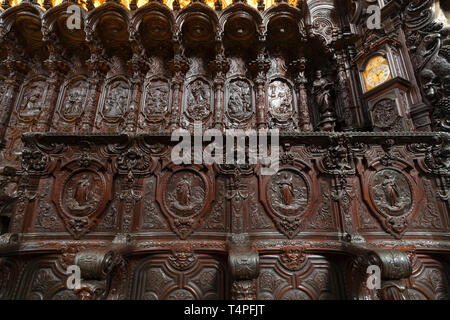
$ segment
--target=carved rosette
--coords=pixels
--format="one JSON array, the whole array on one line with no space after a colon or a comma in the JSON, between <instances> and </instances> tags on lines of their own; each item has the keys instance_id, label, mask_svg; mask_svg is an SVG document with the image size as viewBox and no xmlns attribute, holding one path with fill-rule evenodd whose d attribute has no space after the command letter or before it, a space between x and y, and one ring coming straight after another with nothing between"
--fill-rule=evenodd
<instances>
[{"instance_id":1,"label":"carved rosette","mask_svg":"<svg viewBox=\"0 0 450 320\"><path fill-rule=\"evenodd\" d=\"M373 213L387 231L392 234L395 238L400 239L403 235L410 223L418 212L420 208L419 204L423 196L423 193L420 186L415 172L411 171L407 175L407 170L411 169L408 164L393 160L391 166L387 167L383 166L380 160L376 160L369 166L369 170L365 171L363 180L363 188L364 198Z\"/></svg>"},{"instance_id":2,"label":"carved rosette","mask_svg":"<svg viewBox=\"0 0 450 320\"><path fill-rule=\"evenodd\" d=\"M160 205L163 213L167 218L172 229L181 239L185 239L202 223L204 215L208 210L215 194L213 190L213 177L211 168L206 171L202 171L197 168L189 168L177 167L169 171L161 177L158 177L158 181L156 193L156 199Z\"/></svg>"},{"instance_id":3,"label":"carved rosette","mask_svg":"<svg viewBox=\"0 0 450 320\"><path fill-rule=\"evenodd\" d=\"M64 222L67 229L76 239L80 238L99 222L100 216L110 199L111 179L106 172L106 168L100 163L91 159L89 168L78 167L80 159L76 159L64 164L55 174L56 178L53 199L59 213Z\"/></svg>"},{"instance_id":4,"label":"carved rosette","mask_svg":"<svg viewBox=\"0 0 450 320\"><path fill-rule=\"evenodd\" d=\"M289 238L294 238L301 230L304 218L310 214L313 210L313 205L317 195L317 185L315 177L308 170L309 168L302 164L298 164L295 166L281 168L274 176L260 176L260 199L267 211L279 230Z\"/></svg>"}]
</instances>

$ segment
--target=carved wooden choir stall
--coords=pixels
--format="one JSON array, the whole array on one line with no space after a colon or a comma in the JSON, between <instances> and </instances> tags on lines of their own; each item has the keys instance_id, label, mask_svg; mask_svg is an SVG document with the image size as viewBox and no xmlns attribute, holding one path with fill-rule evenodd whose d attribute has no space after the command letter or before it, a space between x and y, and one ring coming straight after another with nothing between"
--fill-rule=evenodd
<instances>
[{"instance_id":1,"label":"carved wooden choir stall","mask_svg":"<svg viewBox=\"0 0 450 320\"><path fill-rule=\"evenodd\" d=\"M0 299L442 299L450 299L450 4L441 0L248 0L171 0L167 1L105 0L1 0L0 23ZM180 128L193 132L197 122L203 129L279 130L279 171L273 175L262 175L262 164L175 164L170 155L177 142L170 139L173 131ZM81 272L81 286L67 287L69 266L78 266ZM371 265L381 269L381 287L368 286Z\"/></svg>"}]
</instances>

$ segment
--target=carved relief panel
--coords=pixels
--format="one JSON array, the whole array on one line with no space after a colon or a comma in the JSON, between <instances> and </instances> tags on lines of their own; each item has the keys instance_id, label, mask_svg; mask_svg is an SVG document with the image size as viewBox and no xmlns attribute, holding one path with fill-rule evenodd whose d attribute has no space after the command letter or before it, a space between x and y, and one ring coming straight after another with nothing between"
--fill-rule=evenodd
<instances>
[{"instance_id":1,"label":"carved relief panel","mask_svg":"<svg viewBox=\"0 0 450 320\"><path fill-rule=\"evenodd\" d=\"M260 256L261 267L260 275L257 282L257 298L260 300L325 300L338 299L343 297L342 291L338 289L339 280L341 276L334 270L330 262L322 256L305 253L302 248L291 246L286 246L286 249L280 254L268 254Z\"/></svg>"},{"instance_id":2,"label":"carved relief panel","mask_svg":"<svg viewBox=\"0 0 450 320\"><path fill-rule=\"evenodd\" d=\"M267 105L267 114L269 127L272 128L293 129L294 123L295 107L295 92L292 85L288 81L281 78L276 78L269 83L266 89L267 99L266 97Z\"/></svg>"},{"instance_id":3,"label":"carved relief panel","mask_svg":"<svg viewBox=\"0 0 450 320\"><path fill-rule=\"evenodd\" d=\"M173 167L171 171L167 171L158 181L156 194L156 198L164 214L169 221L171 227L181 239L185 239L199 226L200 222L205 214L209 209L211 203L214 199L214 182L211 168L204 170L191 168Z\"/></svg>"},{"instance_id":4,"label":"carved relief panel","mask_svg":"<svg viewBox=\"0 0 450 320\"><path fill-rule=\"evenodd\" d=\"M21 89L16 105L15 112L20 123L31 124L36 121L39 117L47 94L48 84L44 78L36 78L24 84Z\"/></svg>"},{"instance_id":5,"label":"carved relief panel","mask_svg":"<svg viewBox=\"0 0 450 320\"><path fill-rule=\"evenodd\" d=\"M317 195L317 184L314 176L306 165L298 164L298 166L282 167L274 176L260 176L260 199L269 214L280 231L289 238L294 238L300 231L304 225L306 218L312 212Z\"/></svg>"},{"instance_id":6,"label":"carved relief panel","mask_svg":"<svg viewBox=\"0 0 450 320\"><path fill-rule=\"evenodd\" d=\"M111 197L111 180L109 176L105 171L105 167L97 161L91 160L89 168L85 167L80 167L77 160L72 160L62 166L56 175L55 187L53 197L54 202L62 219L63 219L67 229L76 239L80 238L99 222L99 218Z\"/></svg>"},{"instance_id":7,"label":"carved relief panel","mask_svg":"<svg viewBox=\"0 0 450 320\"><path fill-rule=\"evenodd\" d=\"M198 77L189 81L186 87L184 96L183 113L183 123L186 128L191 125L195 122L200 122L205 123L211 118L213 111L213 95L212 88L210 84L207 80L202 77Z\"/></svg>"},{"instance_id":8,"label":"carved relief panel","mask_svg":"<svg viewBox=\"0 0 450 320\"><path fill-rule=\"evenodd\" d=\"M397 238L401 238L412 220L416 215L419 209L419 204L423 196L422 191L417 179L416 173L412 170L407 173L408 164L396 161L395 165L387 166L383 166L379 160L376 160L369 165L369 170L365 171L363 175L363 187L364 199L368 204L371 211L387 231Z\"/></svg>"},{"instance_id":9,"label":"carved relief panel","mask_svg":"<svg viewBox=\"0 0 450 320\"><path fill-rule=\"evenodd\" d=\"M229 80L225 86L226 90L225 103L226 126L230 128L244 128L252 119L255 111L254 92L251 83L244 78L235 78L230 80Z\"/></svg>"},{"instance_id":10,"label":"carved relief panel","mask_svg":"<svg viewBox=\"0 0 450 320\"><path fill-rule=\"evenodd\" d=\"M76 128L76 123L81 117L87 104L89 85L87 81L83 78L75 78L64 84L59 96L57 104L57 113L59 117L54 123L54 126L57 131L66 131L73 132Z\"/></svg>"},{"instance_id":11,"label":"carved relief panel","mask_svg":"<svg viewBox=\"0 0 450 320\"><path fill-rule=\"evenodd\" d=\"M166 299L173 300L221 299L226 298L225 289L226 279L224 265L222 261L216 257L201 253L195 253L189 244L175 244L172 250L171 254L155 254L139 262L134 269L132 277L131 299L160 300Z\"/></svg>"},{"instance_id":12,"label":"carved relief panel","mask_svg":"<svg viewBox=\"0 0 450 320\"><path fill-rule=\"evenodd\" d=\"M164 127L168 124L171 102L170 86L168 81L165 79L152 78L144 86L143 94L141 100L141 112L139 120L139 125L141 129L157 130Z\"/></svg>"},{"instance_id":13,"label":"carved relief panel","mask_svg":"<svg viewBox=\"0 0 450 320\"><path fill-rule=\"evenodd\" d=\"M97 126L99 129L112 130L122 123L127 112L131 94L130 86L127 80L121 77L114 77L106 82L102 92L97 119Z\"/></svg>"}]
</instances>

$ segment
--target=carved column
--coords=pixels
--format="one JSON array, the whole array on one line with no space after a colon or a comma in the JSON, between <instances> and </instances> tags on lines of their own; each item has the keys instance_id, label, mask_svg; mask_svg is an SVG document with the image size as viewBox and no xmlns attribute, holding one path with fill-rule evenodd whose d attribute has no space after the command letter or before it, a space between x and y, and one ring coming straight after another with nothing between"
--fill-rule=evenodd
<instances>
[{"instance_id":1,"label":"carved column","mask_svg":"<svg viewBox=\"0 0 450 320\"><path fill-rule=\"evenodd\" d=\"M99 40L95 39L87 42L90 44L91 56L87 63L91 73L88 78L89 86L88 99L87 104L81 119L81 132L92 132L94 126L98 103L101 91L101 87L104 79L105 74L109 67L106 61L102 56L104 51ZM89 40L92 36L87 36L87 40Z\"/></svg>"},{"instance_id":2,"label":"carved column","mask_svg":"<svg viewBox=\"0 0 450 320\"><path fill-rule=\"evenodd\" d=\"M220 52L214 61L210 62L209 66L211 70L214 74L214 84L215 94L214 92L215 102L214 127L218 129L223 129L223 122L224 100L224 86L226 73L228 72L230 66L228 61L224 56L223 52Z\"/></svg>"},{"instance_id":3,"label":"carved column","mask_svg":"<svg viewBox=\"0 0 450 320\"><path fill-rule=\"evenodd\" d=\"M266 128L267 124L266 123L265 100L265 87L267 79L266 76L267 71L270 69L270 61L264 57L263 49L261 49L257 59L250 63L250 67L253 71L255 75L256 93L256 113L257 127L261 129L262 128Z\"/></svg>"},{"instance_id":4,"label":"carved column","mask_svg":"<svg viewBox=\"0 0 450 320\"><path fill-rule=\"evenodd\" d=\"M146 56L145 49L142 45L140 41L139 37L134 30L130 32L131 45L133 52L132 60L128 61L128 66L132 73L131 80L132 87L131 88L131 97L129 107L126 114L125 119L125 126L124 130L127 132L135 132L136 129L141 92L140 90L143 82L143 76L147 72L148 68L145 62Z\"/></svg>"},{"instance_id":5,"label":"carved column","mask_svg":"<svg viewBox=\"0 0 450 320\"><path fill-rule=\"evenodd\" d=\"M1 42L1 45L5 47L7 52L7 57L3 62L7 69L9 74L4 83L2 88L0 84L0 149L5 143L4 138L9 123L16 98L20 88L20 81L22 81L22 76L21 72L27 72L28 68L25 62L21 58L17 59L17 52L23 53L23 48L18 42L14 32L10 32L7 39ZM3 36L1 39L7 36Z\"/></svg>"},{"instance_id":6,"label":"carved column","mask_svg":"<svg viewBox=\"0 0 450 320\"><path fill-rule=\"evenodd\" d=\"M169 67L173 74L172 83L172 101L171 112L170 125L171 129L175 129L178 126L182 107L182 96L184 80L185 75L189 68L188 63L181 54L177 54L174 58L169 64Z\"/></svg>"},{"instance_id":7,"label":"carved column","mask_svg":"<svg viewBox=\"0 0 450 320\"><path fill-rule=\"evenodd\" d=\"M141 191L135 190L137 189L134 176L131 170L123 182L122 191L119 196L120 200L123 202L122 209L122 230L127 233L132 232L133 222L134 213L136 204L141 200L143 196Z\"/></svg>"},{"instance_id":8,"label":"carved column","mask_svg":"<svg viewBox=\"0 0 450 320\"><path fill-rule=\"evenodd\" d=\"M311 131L311 121L308 107L307 92L306 88L307 80L305 76L306 62L306 58L302 57L298 60L292 62L292 66L296 69L297 73L295 80L297 86L298 98L298 111L297 109L299 120L299 125L302 131L307 132Z\"/></svg>"}]
</instances>

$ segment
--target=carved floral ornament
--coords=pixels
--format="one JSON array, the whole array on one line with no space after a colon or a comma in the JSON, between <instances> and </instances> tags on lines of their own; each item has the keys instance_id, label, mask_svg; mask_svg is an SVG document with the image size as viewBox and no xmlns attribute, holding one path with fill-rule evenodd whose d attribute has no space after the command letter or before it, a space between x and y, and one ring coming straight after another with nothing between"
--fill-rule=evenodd
<instances>
[{"instance_id":1,"label":"carved floral ornament","mask_svg":"<svg viewBox=\"0 0 450 320\"><path fill-rule=\"evenodd\" d=\"M60 169L57 169L54 193L52 199L55 204L60 215L63 220L68 231L77 239L81 237L90 230L93 226L99 222L100 216L110 199L111 179L105 171L105 167L100 163L92 159L89 168L79 168L77 160L73 160L63 165Z\"/></svg>"},{"instance_id":2,"label":"carved floral ornament","mask_svg":"<svg viewBox=\"0 0 450 320\"><path fill-rule=\"evenodd\" d=\"M162 177L158 177L158 181L156 193L156 199L161 207L162 211L169 221L171 227L176 234L182 239L187 238L202 222L203 217L209 208L214 198L212 168L204 170L197 168L190 168L174 167L171 171L167 171Z\"/></svg>"},{"instance_id":3,"label":"carved floral ornament","mask_svg":"<svg viewBox=\"0 0 450 320\"><path fill-rule=\"evenodd\" d=\"M317 186L315 177L313 176L306 165L298 164L297 166L287 167L282 167L274 176L260 176L260 199L270 216L274 221L278 229L289 238L294 238L301 230L303 219L311 213L313 209L313 204L317 197Z\"/></svg>"}]
</instances>

